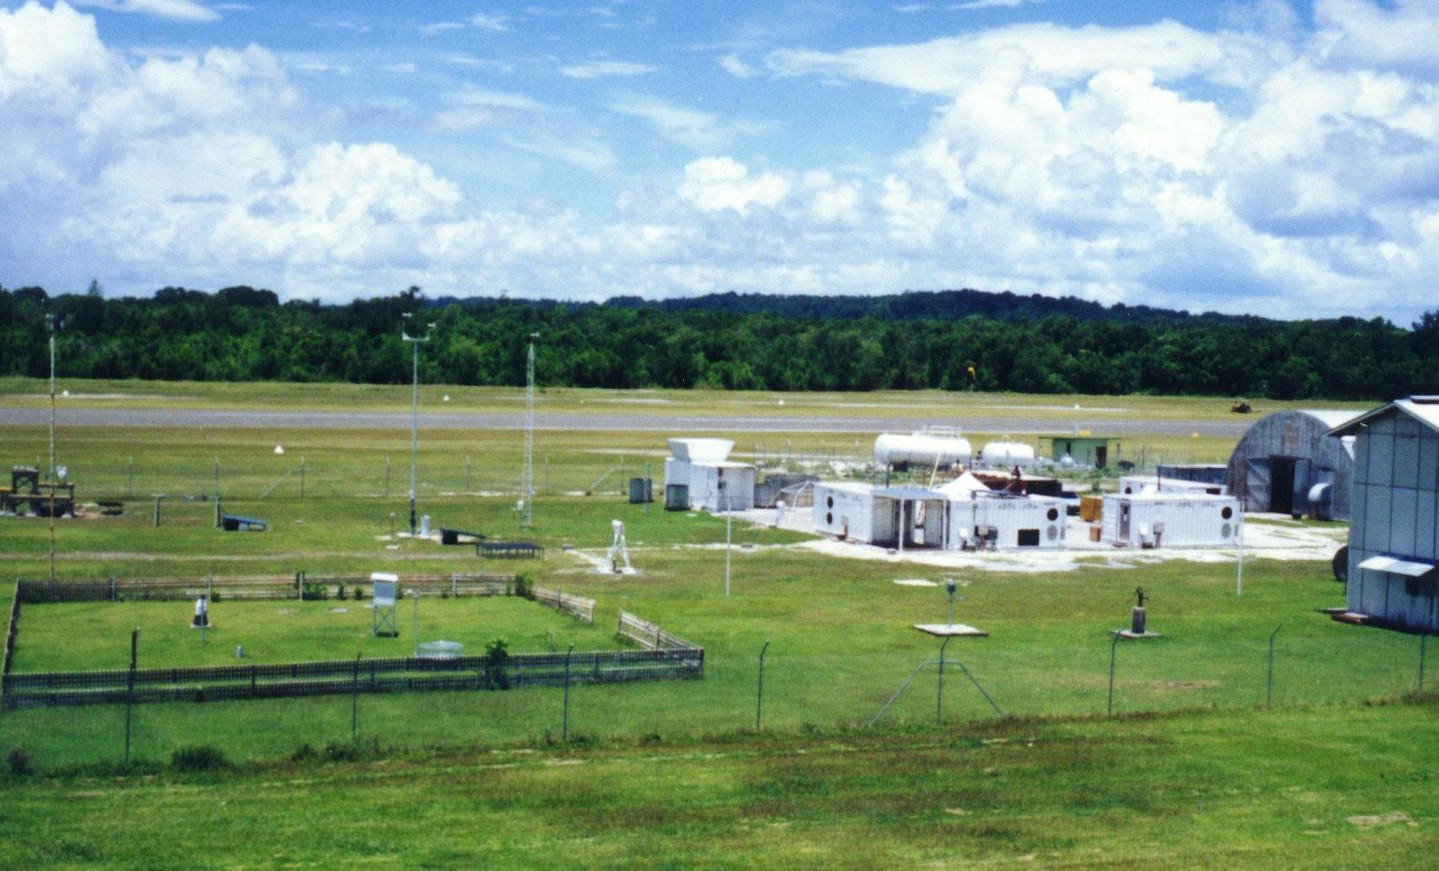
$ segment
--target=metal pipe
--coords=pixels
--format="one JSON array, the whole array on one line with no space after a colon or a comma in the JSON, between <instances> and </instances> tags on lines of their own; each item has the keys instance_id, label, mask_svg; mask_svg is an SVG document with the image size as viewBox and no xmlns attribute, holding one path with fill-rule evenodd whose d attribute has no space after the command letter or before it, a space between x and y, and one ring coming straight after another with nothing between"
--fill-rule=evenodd
<instances>
[{"instance_id":1,"label":"metal pipe","mask_svg":"<svg viewBox=\"0 0 1439 871\"><path fill-rule=\"evenodd\" d=\"M132 631L130 664L127 683L125 726L124 764L128 766L130 760L132 712L137 665L138 639L141 628L137 627Z\"/></svg>"},{"instance_id":2,"label":"metal pipe","mask_svg":"<svg viewBox=\"0 0 1439 871\"><path fill-rule=\"evenodd\" d=\"M1116 648L1121 636L1117 633L1113 633L1109 671L1107 715L1112 715L1116 653Z\"/></svg>"},{"instance_id":3,"label":"metal pipe","mask_svg":"<svg viewBox=\"0 0 1439 871\"><path fill-rule=\"evenodd\" d=\"M939 656L937 692L936 724L939 725L942 720L943 681L945 648L953 636L946 635L942 641Z\"/></svg>"},{"instance_id":4,"label":"metal pipe","mask_svg":"<svg viewBox=\"0 0 1439 871\"><path fill-rule=\"evenodd\" d=\"M763 693L763 686L765 655L770 642L767 638L762 647L759 656L757 701L755 725L755 729L758 733L761 727L761 720Z\"/></svg>"},{"instance_id":5,"label":"metal pipe","mask_svg":"<svg viewBox=\"0 0 1439 871\"><path fill-rule=\"evenodd\" d=\"M1272 706L1273 672L1275 637L1282 627L1282 624L1276 626L1269 636L1268 641L1268 659L1267 674L1266 707Z\"/></svg>"},{"instance_id":6,"label":"metal pipe","mask_svg":"<svg viewBox=\"0 0 1439 871\"><path fill-rule=\"evenodd\" d=\"M567 742L568 730L568 711L571 657L574 646L572 642L567 650L565 661L563 699L562 730L562 742Z\"/></svg>"}]
</instances>

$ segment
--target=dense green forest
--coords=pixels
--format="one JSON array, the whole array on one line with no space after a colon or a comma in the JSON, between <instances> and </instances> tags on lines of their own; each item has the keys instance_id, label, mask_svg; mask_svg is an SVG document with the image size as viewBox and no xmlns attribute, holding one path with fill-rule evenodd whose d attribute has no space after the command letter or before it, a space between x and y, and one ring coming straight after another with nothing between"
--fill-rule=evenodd
<instances>
[{"instance_id":1,"label":"dense green forest","mask_svg":"<svg viewBox=\"0 0 1439 871\"><path fill-rule=\"evenodd\" d=\"M70 378L397 383L410 380L410 348L400 337L403 313L436 326L421 356L421 378L430 383L523 385L527 336L538 332L537 377L543 385L796 390L969 389L1056 393L1214 395L1296 399L1386 399L1417 393L1439 393L1439 310L1405 330L1382 319L1347 318L1292 322L1119 306L1108 308L1086 301L965 290L838 298L725 294L652 303L629 296L588 304L500 299L426 299L419 289L338 305L279 300L274 292L240 286L209 293L167 286L148 298L105 299L94 284L89 293L51 296L41 288L0 289L0 375L47 375L47 314L56 318L60 374Z\"/></svg>"}]
</instances>

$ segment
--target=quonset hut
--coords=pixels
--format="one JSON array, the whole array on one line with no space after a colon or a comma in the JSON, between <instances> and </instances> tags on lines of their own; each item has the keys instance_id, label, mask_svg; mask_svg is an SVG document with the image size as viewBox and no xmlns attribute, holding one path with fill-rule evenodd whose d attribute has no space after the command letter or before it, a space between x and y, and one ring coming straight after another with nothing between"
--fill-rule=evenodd
<instances>
[{"instance_id":1,"label":"quonset hut","mask_svg":"<svg viewBox=\"0 0 1439 871\"><path fill-rule=\"evenodd\" d=\"M1227 465L1226 483L1229 494L1238 499L1246 511L1271 512L1294 515L1309 513L1324 519L1348 520L1354 465L1353 436L1337 437L1328 434L1356 416L1354 412L1326 410L1288 410L1268 415L1251 426L1240 439Z\"/></svg>"}]
</instances>

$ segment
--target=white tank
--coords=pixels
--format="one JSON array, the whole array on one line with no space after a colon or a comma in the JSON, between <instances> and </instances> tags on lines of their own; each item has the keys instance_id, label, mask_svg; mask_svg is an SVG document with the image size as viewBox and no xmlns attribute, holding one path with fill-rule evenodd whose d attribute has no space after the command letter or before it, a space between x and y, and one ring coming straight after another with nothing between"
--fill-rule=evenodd
<instances>
[{"instance_id":1,"label":"white tank","mask_svg":"<svg viewBox=\"0 0 1439 871\"><path fill-rule=\"evenodd\" d=\"M1017 465L1023 467L1031 466L1035 460L1035 452L1033 447L1024 443L998 441L985 444L981 452L982 462L991 467L1011 467Z\"/></svg>"},{"instance_id":2,"label":"white tank","mask_svg":"<svg viewBox=\"0 0 1439 871\"><path fill-rule=\"evenodd\" d=\"M972 455L971 443L960 436L935 436L919 433L907 435L885 433L877 436L874 446L874 460L877 465L908 463L919 465L948 465L957 462L968 465Z\"/></svg>"}]
</instances>

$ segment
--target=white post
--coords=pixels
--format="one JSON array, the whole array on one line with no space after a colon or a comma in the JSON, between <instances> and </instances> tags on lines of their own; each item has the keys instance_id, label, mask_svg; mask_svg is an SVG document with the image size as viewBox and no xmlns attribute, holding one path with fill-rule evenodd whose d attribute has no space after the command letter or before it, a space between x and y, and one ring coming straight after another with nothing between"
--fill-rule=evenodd
<instances>
[{"instance_id":1,"label":"white post","mask_svg":"<svg viewBox=\"0 0 1439 871\"><path fill-rule=\"evenodd\" d=\"M1242 594L1243 566L1244 557L1243 538L1243 534L1244 528L1242 507L1237 516L1237 565L1236 598Z\"/></svg>"},{"instance_id":2,"label":"white post","mask_svg":"<svg viewBox=\"0 0 1439 871\"><path fill-rule=\"evenodd\" d=\"M725 563L725 594L728 598L731 588L731 544L732 540L731 531L731 512L727 509L730 507L727 502L726 507L726 540Z\"/></svg>"}]
</instances>

